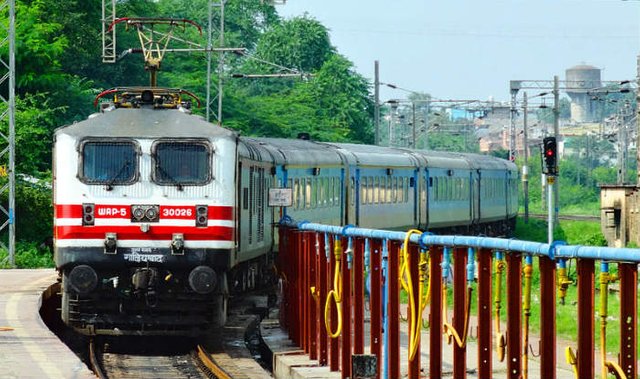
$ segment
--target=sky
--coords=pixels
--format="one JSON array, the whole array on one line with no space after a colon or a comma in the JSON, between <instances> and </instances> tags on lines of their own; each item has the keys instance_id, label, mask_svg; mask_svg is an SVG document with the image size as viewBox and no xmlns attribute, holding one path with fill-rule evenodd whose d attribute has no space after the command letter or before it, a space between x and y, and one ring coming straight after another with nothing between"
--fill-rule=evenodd
<instances>
[{"instance_id":1,"label":"sky","mask_svg":"<svg viewBox=\"0 0 640 379\"><path fill-rule=\"evenodd\" d=\"M481 99L509 100L509 80L553 80L554 74L564 81L566 69L579 64L588 64L602 69L602 80L636 80L637 58L640 51L640 0L531 0L527 1L469 0L386 0L287 0L285 4L276 6L280 15L286 18L306 14L318 20L329 29L332 43L340 53L353 62L357 71L373 82L375 60L379 61L380 81L413 91L428 93L439 99ZM407 92L381 87L381 101L406 97Z\"/></svg>"}]
</instances>

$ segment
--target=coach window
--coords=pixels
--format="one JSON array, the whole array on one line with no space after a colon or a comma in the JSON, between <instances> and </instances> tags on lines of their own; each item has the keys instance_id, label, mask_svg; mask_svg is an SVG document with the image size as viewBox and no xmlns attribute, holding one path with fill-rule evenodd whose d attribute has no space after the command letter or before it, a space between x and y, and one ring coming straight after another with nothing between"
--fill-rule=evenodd
<instances>
[{"instance_id":1,"label":"coach window","mask_svg":"<svg viewBox=\"0 0 640 379\"><path fill-rule=\"evenodd\" d=\"M88 141L83 144L81 154L82 163L80 177L81 181L90 184L97 184L116 185L131 184L135 182L138 170L137 145L133 142L110 142Z\"/></svg>"},{"instance_id":2,"label":"coach window","mask_svg":"<svg viewBox=\"0 0 640 379\"><path fill-rule=\"evenodd\" d=\"M312 178L311 181L312 194L311 197L311 206L312 208L316 208L318 204L318 181L316 178Z\"/></svg>"},{"instance_id":3,"label":"coach window","mask_svg":"<svg viewBox=\"0 0 640 379\"><path fill-rule=\"evenodd\" d=\"M362 181L363 191L364 191L363 200L363 204L371 204L372 202L372 193L371 189L372 185L372 180L368 177L364 177Z\"/></svg>"},{"instance_id":4,"label":"coach window","mask_svg":"<svg viewBox=\"0 0 640 379\"><path fill-rule=\"evenodd\" d=\"M374 204L378 204L379 195L378 188L379 183L380 183L377 176L376 176L374 177L373 178L373 199L372 203Z\"/></svg>"},{"instance_id":5,"label":"coach window","mask_svg":"<svg viewBox=\"0 0 640 379\"><path fill-rule=\"evenodd\" d=\"M294 210L299 208L299 202L300 198L299 191L299 183L297 177L293 182L292 191L293 198L292 200ZM291 179L288 180L291 181Z\"/></svg>"},{"instance_id":6,"label":"coach window","mask_svg":"<svg viewBox=\"0 0 640 379\"><path fill-rule=\"evenodd\" d=\"M153 149L154 169L154 181L159 184L164 185L177 185L179 188L183 185L203 185L208 183L211 179L211 168L210 149L208 144L202 141L176 141L162 142L154 143Z\"/></svg>"},{"instance_id":7,"label":"coach window","mask_svg":"<svg viewBox=\"0 0 640 379\"><path fill-rule=\"evenodd\" d=\"M328 203L330 207L333 206L334 201L333 196L334 177L330 177L328 178L327 179L328 182L327 187L327 191Z\"/></svg>"},{"instance_id":8,"label":"coach window","mask_svg":"<svg viewBox=\"0 0 640 379\"><path fill-rule=\"evenodd\" d=\"M305 207L306 209L310 209L311 207L311 194L312 190L311 185L311 181L308 177L305 181Z\"/></svg>"},{"instance_id":9,"label":"coach window","mask_svg":"<svg viewBox=\"0 0 640 379\"><path fill-rule=\"evenodd\" d=\"M392 179L391 177L391 201L392 203L396 203L397 201L397 177L393 177Z\"/></svg>"}]
</instances>

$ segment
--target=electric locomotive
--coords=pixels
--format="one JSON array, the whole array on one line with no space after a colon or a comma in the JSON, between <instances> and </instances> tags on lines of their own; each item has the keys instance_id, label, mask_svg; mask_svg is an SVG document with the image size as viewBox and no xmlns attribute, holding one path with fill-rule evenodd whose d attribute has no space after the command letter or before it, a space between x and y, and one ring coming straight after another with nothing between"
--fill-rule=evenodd
<instances>
[{"instance_id":1,"label":"electric locomotive","mask_svg":"<svg viewBox=\"0 0 640 379\"><path fill-rule=\"evenodd\" d=\"M237 136L234 132L213 126L202 119L189 114L190 103L181 99L185 91L154 88L123 88L115 91L114 103L86 120L56 129L54 145L54 251L56 267L62 274L62 320L85 334L192 334L203 325L224 323L228 292L226 275L234 260L235 236L235 196L234 185Z\"/></svg>"}]
</instances>

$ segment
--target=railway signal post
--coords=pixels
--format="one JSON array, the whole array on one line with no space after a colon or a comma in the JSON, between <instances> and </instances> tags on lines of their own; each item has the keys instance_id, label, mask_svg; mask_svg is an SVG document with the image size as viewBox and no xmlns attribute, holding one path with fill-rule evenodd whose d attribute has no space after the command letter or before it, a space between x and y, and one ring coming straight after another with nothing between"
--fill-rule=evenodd
<instances>
[{"instance_id":1,"label":"railway signal post","mask_svg":"<svg viewBox=\"0 0 640 379\"><path fill-rule=\"evenodd\" d=\"M542 151L543 157L543 171L546 175L547 181L548 214L548 243L553 243L554 217L554 193L553 188L557 172L557 142L555 137L548 136L543 139L543 147Z\"/></svg>"}]
</instances>

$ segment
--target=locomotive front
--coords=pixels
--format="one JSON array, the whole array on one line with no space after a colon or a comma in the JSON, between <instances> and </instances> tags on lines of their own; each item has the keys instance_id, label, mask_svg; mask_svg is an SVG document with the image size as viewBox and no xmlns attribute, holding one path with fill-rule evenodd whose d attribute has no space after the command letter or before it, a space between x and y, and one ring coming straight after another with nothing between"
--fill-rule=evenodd
<instances>
[{"instance_id":1,"label":"locomotive front","mask_svg":"<svg viewBox=\"0 0 640 379\"><path fill-rule=\"evenodd\" d=\"M62 275L62 320L83 334L146 334L193 334L205 327L224 323L228 293L226 273L230 269L235 243L234 185L237 136L232 132L211 124L185 111L187 106L175 92L155 88L123 91L105 111L84 121L60 128L55 132L54 153L54 247L56 267Z\"/></svg>"}]
</instances>

